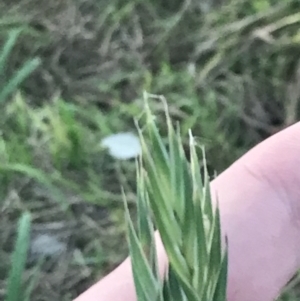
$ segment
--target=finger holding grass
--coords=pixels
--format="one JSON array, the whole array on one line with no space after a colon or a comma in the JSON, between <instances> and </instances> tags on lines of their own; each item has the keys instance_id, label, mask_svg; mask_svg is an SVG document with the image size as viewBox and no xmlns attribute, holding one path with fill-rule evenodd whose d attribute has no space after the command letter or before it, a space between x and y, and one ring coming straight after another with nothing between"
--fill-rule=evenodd
<instances>
[{"instance_id":1,"label":"finger holding grass","mask_svg":"<svg viewBox=\"0 0 300 301\"><path fill-rule=\"evenodd\" d=\"M76 299L76 301L110 300L139 301L153 298L157 300L174 300L174 295L179 296L179 300L218 300L225 300L225 284L227 281L226 292L228 301L270 301L275 299L300 266L300 237L299 216L300 184L299 161L300 143L298 137L300 133L300 122L266 140L250 151L210 183L211 195L211 202L209 193L207 173L203 180L199 171L198 161L192 148L189 163L185 158L180 145L180 135L170 127L170 120L167 120L169 128L168 150L162 145L154 123L147 124L147 136L153 144L143 143L143 166L146 172L145 176L138 177L147 193L138 200L139 207L154 213L153 222L161 234L155 233L156 254L149 244L151 240L152 222L144 211L137 231L134 230L127 211L127 219L129 223L129 239L131 254L131 261L128 257L118 268ZM147 256L141 244L142 238L141 229L149 234L144 241L150 249L152 256ZM220 243L226 234L228 241L228 279L226 279L227 262L226 247L222 249ZM208 231L205 227L205 216L209 218ZM145 287L145 280L150 281L151 289Z\"/></svg>"}]
</instances>

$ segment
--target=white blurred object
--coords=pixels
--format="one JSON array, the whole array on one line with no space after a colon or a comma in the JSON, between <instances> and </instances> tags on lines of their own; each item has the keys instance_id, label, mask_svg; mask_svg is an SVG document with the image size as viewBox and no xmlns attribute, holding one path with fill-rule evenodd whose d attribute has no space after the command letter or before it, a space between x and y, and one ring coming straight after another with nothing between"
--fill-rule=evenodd
<instances>
[{"instance_id":1,"label":"white blurred object","mask_svg":"<svg viewBox=\"0 0 300 301\"><path fill-rule=\"evenodd\" d=\"M66 251L67 247L65 243L59 241L55 236L48 234L39 234L32 240L31 245L31 251L33 256L46 256L57 257Z\"/></svg>"},{"instance_id":2,"label":"white blurred object","mask_svg":"<svg viewBox=\"0 0 300 301\"><path fill-rule=\"evenodd\" d=\"M117 159L125 160L137 157L141 152L141 145L139 140L137 136L132 133L128 132L126 133L119 133L111 135L106 137L101 141L101 145L109 150L109 154L113 157Z\"/></svg>"}]
</instances>

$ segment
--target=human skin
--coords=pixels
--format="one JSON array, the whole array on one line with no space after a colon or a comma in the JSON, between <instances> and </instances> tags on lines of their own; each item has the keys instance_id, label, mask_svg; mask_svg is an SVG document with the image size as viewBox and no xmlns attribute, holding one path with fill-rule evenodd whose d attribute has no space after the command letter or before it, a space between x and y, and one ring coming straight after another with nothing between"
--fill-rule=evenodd
<instances>
[{"instance_id":1,"label":"human skin","mask_svg":"<svg viewBox=\"0 0 300 301\"><path fill-rule=\"evenodd\" d=\"M220 209L222 232L228 236L229 255L227 301L271 301L275 299L285 285L300 267L300 123L296 123L259 144L247 153L211 182L211 190L214 204L217 197ZM130 259L128 257L121 265L73 301L135 301L136 299L131 269ZM156 234L158 253L161 275L163 275L168 265L167 258L158 234Z\"/></svg>"}]
</instances>

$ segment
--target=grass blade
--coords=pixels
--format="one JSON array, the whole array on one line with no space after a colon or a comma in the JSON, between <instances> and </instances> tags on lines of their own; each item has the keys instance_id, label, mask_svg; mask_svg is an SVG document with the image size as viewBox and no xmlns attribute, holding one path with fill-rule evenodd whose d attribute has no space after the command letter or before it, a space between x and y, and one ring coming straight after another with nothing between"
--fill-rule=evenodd
<instances>
[{"instance_id":1,"label":"grass blade","mask_svg":"<svg viewBox=\"0 0 300 301\"><path fill-rule=\"evenodd\" d=\"M24 213L19 222L18 230L18 234L14 252L12 256L12 267L10 273L8 282L7 295L5 301L21 301L20 296L24 295L21 293L22 279L22 275L25 268L26 260L29 247L30 231L30 213Z\"/></svg>"},{"instance_id":2,"label":"grass blade","mask_svg":"<svg viewBox=\"0 0 300 301\"><path fill-rule=\"evenodd\" d=\"M14 92L23 81L40 65L40 59L36 58L26 62L21 69L17 71L17 72L4 86L1 90L0 95L0 103L4 101L10 94Z\"/></svg>"},{"instance_id":3,"label":"grass blade","mask_svg":"<svg viewBox=\"0 0 300 301\"><path fill-rule=\"evenodd\" d=\"M7 40L3 47L1 52L0 55L0 74L3 73L7 60L12 50L15 45L18 38L21 32L21 29L16 29L11 31Z\"/></svg>"}]
</instances>

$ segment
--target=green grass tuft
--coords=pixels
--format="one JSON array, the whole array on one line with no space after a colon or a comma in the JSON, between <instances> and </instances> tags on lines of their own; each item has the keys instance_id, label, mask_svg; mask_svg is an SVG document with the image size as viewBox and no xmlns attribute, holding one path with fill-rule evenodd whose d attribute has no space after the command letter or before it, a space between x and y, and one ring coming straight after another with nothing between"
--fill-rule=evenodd
<instances>
[{"instance_id":1,"label":"green grass tuft","mask_svg":"<svg viewBox=\"0 0 300 301\"><path fill-rule=\"evenodd\" d=\"M126 217L129 227L129 244L136 290L139 301L187 300L192 301L211 300L226 301L227 267L227 252L223 253L219 211L218 207L214 209L211 201L208 177L205 160L204 164L204 180L202 177L194 138L190 132L190 162L186 158L184 152L179 128L175 131L172 125L165 101L168 132L168 144L166 148L155 122L155 117L150 110L146 99L147 107L145 111L146 121L139 129L143 152L137 168L138 198L138 228L135 232L126 204ZM157 257L154 240L154 228L158 229L169 259L169 269L167 278L163 283L159 277L157 266ZM154 215L154 225L150 217Z\"/></svg>"}]
</instances>

